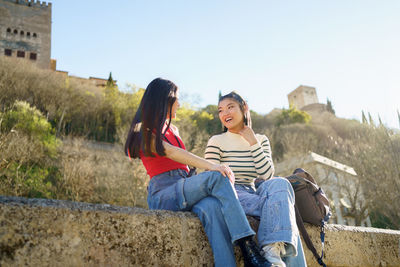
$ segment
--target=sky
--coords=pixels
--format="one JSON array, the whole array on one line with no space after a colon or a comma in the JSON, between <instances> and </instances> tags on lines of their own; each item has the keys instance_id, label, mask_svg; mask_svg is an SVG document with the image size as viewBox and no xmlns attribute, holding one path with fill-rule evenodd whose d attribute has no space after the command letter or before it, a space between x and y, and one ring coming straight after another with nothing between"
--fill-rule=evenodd
<instances>
[{"instance_id":1,"label":"sky","mask_svg":"<svg viewBox=\"0 0 400 267\"><path fill-rule=\"evenodd\" d=\"M252 0L248 1L230 0L140 0L84 0L52 0L52 58L57 59L57 69L67 71L72 75L108 78L110 72L121 90L128 90L128 83L144 89L156 76L169 79L178 85L181 94L196 107L204 107L209 104L217 104L218 92L225 94L235 90L247 100L251 109L265 115L275 108L288 108L287 94L301 85L316 87L319 103L331 101L338 117L361 120L361 110L378 120L378 114L386 126L400 128L397 112L400 108L400 0L338 0L332 1L310 0Z\"/></svg>"}]
</instances>

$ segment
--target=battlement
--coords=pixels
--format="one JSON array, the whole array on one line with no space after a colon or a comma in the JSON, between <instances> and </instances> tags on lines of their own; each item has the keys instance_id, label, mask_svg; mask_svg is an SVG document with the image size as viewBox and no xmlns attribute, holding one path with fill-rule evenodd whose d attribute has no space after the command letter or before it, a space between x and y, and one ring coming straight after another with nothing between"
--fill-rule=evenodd
<instances>
[{"instance_id":1,"label":"battlement","mask_svg":"<svg viewBox=\"0 0 400 267\"><path fill-rule=\"evenodd\" d=\"M51 8L52 3L47 3L43 1L37 0L4 0L7 2L13 3L21 5L29 6L33 7L46 8Z\"/></svg>"}]
</instances>

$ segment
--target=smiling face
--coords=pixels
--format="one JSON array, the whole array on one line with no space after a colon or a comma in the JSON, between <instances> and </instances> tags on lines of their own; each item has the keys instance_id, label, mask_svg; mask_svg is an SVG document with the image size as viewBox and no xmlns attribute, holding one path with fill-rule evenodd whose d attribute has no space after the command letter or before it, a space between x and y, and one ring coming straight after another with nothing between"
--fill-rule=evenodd
<instances>
[{"instance_id":1,"label":"smiling face","mask_svg":"<svg viewBox=\"0 0 400 267\"><path fill-rule=\"evenodd\" d=\"M239 103L235 100L230 98L226 98L226 99L221 100L218 105L219 118L221 122L230 132L237 133L242 129L244 128L244 114L240 107Z\"/></svg>"}]
</instances>

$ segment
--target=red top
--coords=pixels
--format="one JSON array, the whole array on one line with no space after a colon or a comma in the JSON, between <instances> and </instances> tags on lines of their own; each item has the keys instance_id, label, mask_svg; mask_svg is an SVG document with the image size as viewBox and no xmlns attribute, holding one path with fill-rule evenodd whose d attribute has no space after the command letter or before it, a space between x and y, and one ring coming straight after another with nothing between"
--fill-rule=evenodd
<instances>
[{"instance_id":1,"label":"red top","mask_svg":"<svg viewBox=\"0 0 400 267\"><path fill-rule=\"evenodd\" d=\"M168 158L167 157L152 153L156 157L150 157L144 156L142 152L140 152L140 157L145 168L147 172L150 177L150 179L154 176L171 170L180 169L184 170L188 172L189 170L187 165L179 163ZM180 147L185 150L185 147L178 133L172 130L171 126L166 132L164 136L163 140L169 143L174 146Z\"/></svg>"}]
</instances>

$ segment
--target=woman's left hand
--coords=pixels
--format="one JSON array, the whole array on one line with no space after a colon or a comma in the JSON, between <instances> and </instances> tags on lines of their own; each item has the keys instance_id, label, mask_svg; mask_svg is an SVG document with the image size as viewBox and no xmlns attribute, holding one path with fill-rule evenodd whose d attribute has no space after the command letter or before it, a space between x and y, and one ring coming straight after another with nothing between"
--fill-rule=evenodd
<instances>
[{"instance_id":1,"label":"woman's left hand","mask_svg":"<svg viewBox=\"0 0 400 267\"><path fill-rule=\"evenodd\" d=\"M255 135L254 131L249 127L245 125L243 129L239 131L239 133L250 145L250 146L254 145L258 142Z\"/></svg>"}]
</instances>

